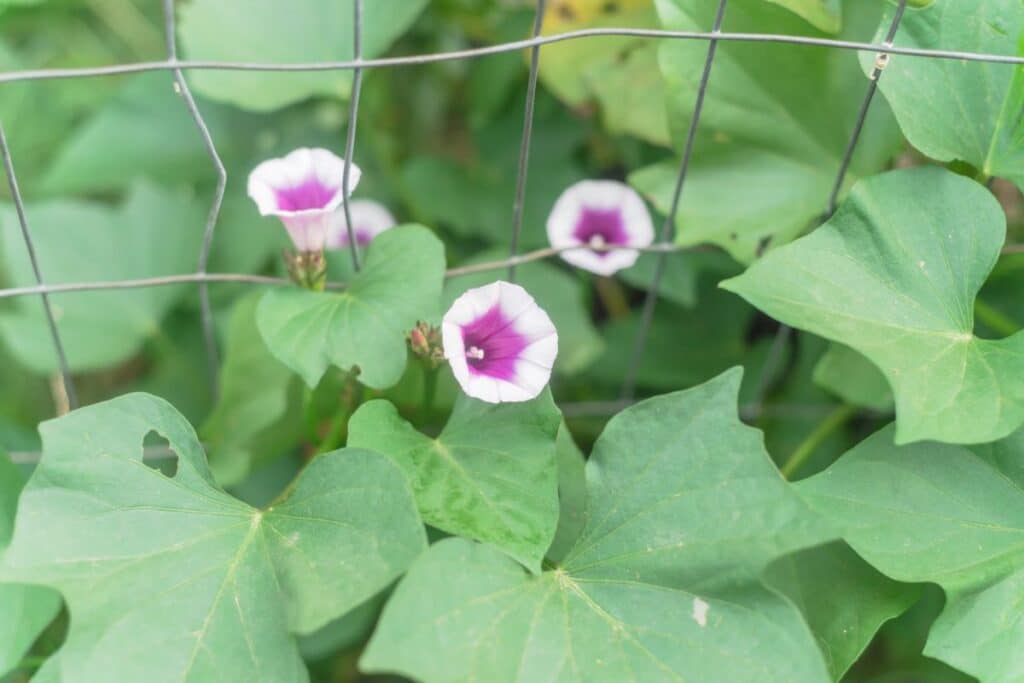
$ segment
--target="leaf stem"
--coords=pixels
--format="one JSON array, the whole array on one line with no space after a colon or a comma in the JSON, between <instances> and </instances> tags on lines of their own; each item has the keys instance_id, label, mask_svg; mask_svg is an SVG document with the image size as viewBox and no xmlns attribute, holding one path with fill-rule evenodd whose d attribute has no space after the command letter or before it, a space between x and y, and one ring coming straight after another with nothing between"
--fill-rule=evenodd
<instances>
[{"instance_id":1,"label":"leaf stem","mask_svg":"<svg viewBox=\"0 0 1024 683\"><path fill-rule=\"evenodd\" d=\"M421 406L421 412L425 420L428 420L432 411L436 393L439 370L439 367L430 367L428 362L424 362L423 367L423 390Z\"/></svg>"},{"instance_id":2,"label":"leaf stem","mask_svg":"<svg viewBox=\"0 0 1024 683\"><path fill-rule=\"evenodd\" d=\"M843 404L838 406L830 413L825 418L795 449L781 468L781 473L786 479L790 479L806 462L821 443L857 413L857 407L847 404Z\"/></svg>"},{"instance_id":3,"label":"leaf stem","mask_svg":"<svg viewBox=\"0 0 1024 683\"><path fill-rule=\"evenodd\" d=\"M979 298L976 299L974 308L975 316L978 320L997 333L1007 336L1017 333L1022 327L1010 317Z\"/></svg>"},{"instance_id":4,"label":"leaf stem","mask_svg":"<svg viewBox=\"0 0 1024 683\"><path fill-rule=\"evenodd\" d=\"M43 665L47 659L47 657L39 656L25 656L18 664L14 670L33 670L37 669Z\"/></svg>"},{"instance_id":5,"label":"leaf stem","mask_svg":"<svg viewBox=\"0 0 1024 683\"><path fill-rule=\"evenodd\" d=\"M594 279L594 285L603 306L612 320L623 318L630 313L630 307L624 291L621 285L618 281L608 277L599 276Z\"/></svg>"}]
</instances>

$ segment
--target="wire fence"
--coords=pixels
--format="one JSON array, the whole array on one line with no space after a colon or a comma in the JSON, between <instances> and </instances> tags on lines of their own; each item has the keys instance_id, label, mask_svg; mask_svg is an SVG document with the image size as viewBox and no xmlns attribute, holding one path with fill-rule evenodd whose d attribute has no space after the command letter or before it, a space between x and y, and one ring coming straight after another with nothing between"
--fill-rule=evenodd
<instances>
[{"instance_id":1,"label":"wire fence","mask_svg":"<svg viewBox=\"0 0 1024 683\"><path fill-rule=\"evenodd\" d=\"M474 58L529 49L530 56L521 143L511 215L510 254L507 259L449 269L447 277L506 269L508 279L515 280L518 265L559 255L568 249L545 248L521 254L519 247L528 175L539 67L543 46L565 41L614 36L662 40L707 41L707 51L684 146L670 206L655 244L643 250L657 254L655 269L643 303L640 322L618 400L563 405L568 415L605 415L619 410L635 401L638 372L642 364L668 257L682 248L674 244L675 228L707 90L712 78L717 45L729 41L789 44L872 53L876 64L867 78L865 93L827 201L823 221L832 214L885 67L892 55L1022 65L1024 57L950 50L897 47L893 44L908 1L899 0L884 41L880 44L792 35L725 32L728 0L719 0L711 32L621 28L587 29L542 36L547 0L538 0L531 38L458 51L363 60L363 0L353 0L353 59L345 61L292 64L181 60L177 53L174 0L162 0L167 60L82 68L27 70L0 73L0 83L107 76L169 70L216 171L216 187L194 273L128 280L47 284L37 259L28 214L20 191L2 120L0 124L0 154L37 285L0 289L0 299L39 295L43 306L69 408L78 407L77 396L50 296L56 293L166 286L185 283L198 283L203 337L205 341L210 388L216 396L219 359L209 292L210 283L237 282L258 285L288 285L289 280L258 275L208 272L209 255L224 196L228 174L183 73L200 69L283 72L352 71L353 79L345 143L345 158L354 158L363 72L368 69L395 68ZM790 330L781 326L763 368L753 402L743 407L747 416L766 414L763 402L769 381L782 359ZM361 268L360 249L354 231L348 198L349 174L345 167L343 210L346 216L354 269ZM342 287L339 283L327 283L330 290ZM603 250L625 249L608 244ZM1005 251L1019 251L1013 245Z\"/></svg>"}]
</instances>

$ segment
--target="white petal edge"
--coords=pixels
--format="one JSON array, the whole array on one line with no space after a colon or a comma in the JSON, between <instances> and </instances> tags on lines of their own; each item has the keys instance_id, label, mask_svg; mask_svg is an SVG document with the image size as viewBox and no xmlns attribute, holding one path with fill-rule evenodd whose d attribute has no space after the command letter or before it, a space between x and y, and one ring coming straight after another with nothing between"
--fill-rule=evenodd
<instances>
[{"instance_id":1,"label":"white petal edge","mask_svg":"<svg viewBox=\"0 0 1024 683\"><path fill-rule=\"evenodd\" d=\"M247 187L248 195L254 200L261 215L291 216L334 211L343 201L341 189L346 161L328 150L317 148L298 148L284 157L267 160L257 165L249 175ZM336 188L334 196L323 208L287 211L278 208L277 197L278 190L297 186L314 177L327 187ZM350 173L350 193L356 188L361 178L361 169L352 162Z\"/></svg>"},{"instance_id":2,"label":"white petal edge","mask_svg":"<svg viewBox=\"0 0 1024 683\"><path fill-rule=\"evenodd\" d=\"M396 226L397 222L393 214L382 203L369 199L359 199L349 201L349 208L355 225L359 228L369 232L371 239L383 232ZM347 224L343 204L331 214L327 239L327 247L333 249L340 249L347 248L349 244Z\"/></svg>"}]
</instances>

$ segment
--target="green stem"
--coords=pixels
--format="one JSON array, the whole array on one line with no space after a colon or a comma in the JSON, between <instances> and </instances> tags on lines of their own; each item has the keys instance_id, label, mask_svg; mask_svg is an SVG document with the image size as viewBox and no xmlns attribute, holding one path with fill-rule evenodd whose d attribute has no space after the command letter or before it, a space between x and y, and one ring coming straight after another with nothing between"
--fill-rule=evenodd
<instances>
[{"instance_id":1,"label":"green stem","mask_svg":"<svg viewBox=\"0 0 1024 683\"><path fill-rule=\"evenodd\" d=\"M351 415L352 411L348 406L343 405L339 407L338 411L332 419L327 432L316 451L317 455L329 452L335 450L346 440L347 434L348 421Z\"/></svg>"},{"instance_id":2,"label":"green stem","mask_svg":"<svg viewBox=\"0 0 1024 683\"><path fill-rule=\"evenodd\" d=\"M1007 336L1013 335L1021 329L1020 325L1008 316L979 298L975 300L974 312L977 319L995 332Z\"/></svg>"},{"instance_id":3,"label":"green stem","mask_svg":"<svg viewBox=\"0 0 1024 683\"><path fill-rule=\"evenodd\" d=\"M603 306L612 320L619 319L629 315L630 311L629 303L626 297L625 292L620 283L612 278L598 276L594 281L595 287Z\"/></svg>"},{"instance_id":4,"label":"green stem","mask_svg":"<svg viewBox=\"0 0 1024 683\"><path fill-rule=\"evenodd\" d=\"M834 409L796 448L781 468L781 474L789 480L806 462L821 443L856 414L857 410L855 406L844 404Z\"/></svg>"},{"instance_id":5,"label":"green stem","mask_svg":"<svg viewBox=\"0 0 1024 683\"><path fill-rule=\"evenodd\" d=\"M47 657L37 656L25 656L19 663L16 668L16 670L33 670L37 669L43 665L47 659Z\"/></svg>"},{"instance_id":6,"label":"green stem","mask_svg":"<svg viewBox=\"0 0 1024 683\"><path fill-rule=\"evenodd\" d=\"M425 419L429 419L432 411L436 393L439 368L435 367L430 367L425 361L424 366L423 391L421 409L422 414Z\"/></svg>"}]
</instances>

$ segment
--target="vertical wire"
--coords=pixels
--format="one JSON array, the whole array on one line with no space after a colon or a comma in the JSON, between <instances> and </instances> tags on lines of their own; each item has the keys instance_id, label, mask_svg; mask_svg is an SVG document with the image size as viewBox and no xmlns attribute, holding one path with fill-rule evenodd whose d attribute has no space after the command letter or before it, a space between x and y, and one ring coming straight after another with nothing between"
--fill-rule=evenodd
<instances>
[{"instance_id":1,"label":"vertical wire","mask_svg":"<svg viewBox=\"0 0 1024 683\"><path fill-rule=\"evenodd\" d=\"M834 183L828 199L827 209L823 220L828 220L836 211L839 196L859 140L861 136L871 104L877 90L879 79L888 61L888 54L883 52L877 56L875 65L869 77L868 89L859 109L855 124L848 142ZM765 362L753 395L752 404L756 410L760 411L773 376L782 359L785 348L792 334L792 328L784 324L780 324ZM892 45L907 4L907 0L900 0L883 44L888 47Z\"/></svg>"},{"instance_id":2,"label":"vertical wire","mask_svg":"<svg viewBox=\"0 0 1024 683\"><path fill-rule=\"evenodd\" d=\"M839 171L829 197L827 208L826 219L833 215L837 207L839 195L868 115L871 104L878 87L878 82L890 56L883 52L877 56L875 65L869 78L868 90L862 103L850 138L846 147ZM907 0L900 0L891 23L883 45L891 48L907 5Z\"/></svg>"},{"instance_id":3,"label":"vertical wire","mask_svg":"<svg viewBox=\"0 0 1024 683\"><path fill-rule=\"evenodd\" d=\"M33 241L32 241L23 200L19 188L8 143L2 123L0 123L0 152L12 197L15 206L32 269L37 282L41 287L44 283ZM77 393L73 382L49 297L46 293L41 293L41 297L51 337L53 341L59 369L70 410L78 407Z\"/></svg>"},{"instance_id":4,"label":"vertical wire","mask_svg":"<svg viewBox=\"0 0 1024 683\"><path fill-rule=\"evenodd\" d=\"M713 37L709 40L707 53L683 152L682 159L670 207L662 227L659 239L663 243L670 241L673 236L676 219L689 166L718 42L717 38ZM653 278L645 298L641 316L640 330L637 335L629 365L624 379L621 397L625 400L631 400L635 397L637 375L643 358L657 302L658 292L666 267L667 253L658 253ZM727 0L720 0L712 29L713 34L720 33L726 10Z\"/></svg>"},{"instance_id":5,"label":"vertical wire","mask_svg":"<svg viewBox=\"0 0 1024 683\"><path fill-rule=\"evenodd\" d=\"M208 215L198 261L198 273L206 276L215 227L219 217L226 189L227 172L214 144L212 137L180 69L175 67L173 74L175 89L182 97L190 116L199 131L207 154L215 167L217 179L213 201ZM208 383L215 401L219 395L219 357L208 283L202 280L199 284L201 319L206 352ZM163 0L166 47L169 62L177 62L174 0Z\"/></svg>"},{"instance_id":6,"label":"vertical wire","mask_svg":"<svg viewBox=\"0 0 1024 683\"><path fill-rule=\"evenodd\" d=\"M353 78L348 117L345 162L343 174L343 206L350 249L354 270L358 273L361 267L359 248L351 213L349 197L350 191L350 173L354 152L363 72L361 67L357 66L353 71ZM353 59L357 61L362 60L362 36L363 32L362 19L362 0L353 0Z\"/></svg>"},{"instance_id":7,"label":"vertical wire","mask_svg":"<svg viewBox=\"0 0 1024 683\"><path fill-rule=\"evenodd\" d=\"M520 238L522 230L530 147L532 135L539 68L540 46L535 44L531 49L530 71L525 105L523 131L518 161L515 199L513 206L513 216L510 257L518 255ZM533 39L539 37L542 32L547 0L537 0L537 5L532 34ZM508 281L515 282L516 265L513 261L508 268Z\"/></svg>"}]
</instances>

